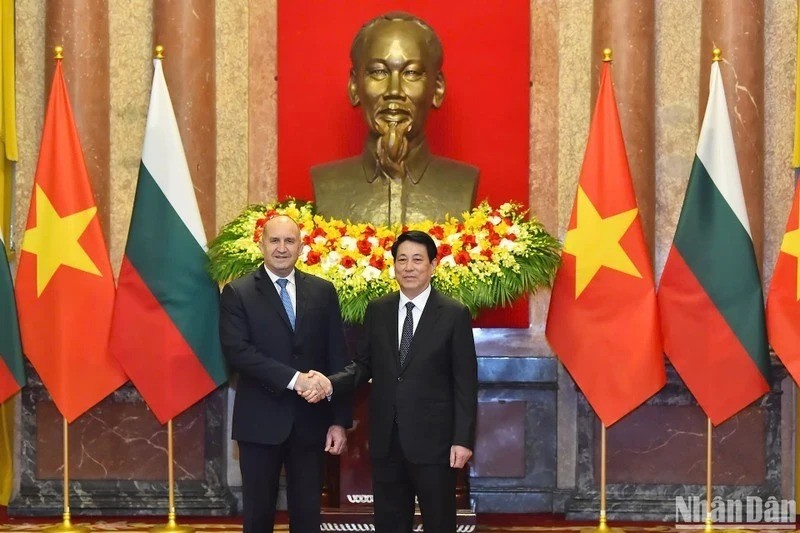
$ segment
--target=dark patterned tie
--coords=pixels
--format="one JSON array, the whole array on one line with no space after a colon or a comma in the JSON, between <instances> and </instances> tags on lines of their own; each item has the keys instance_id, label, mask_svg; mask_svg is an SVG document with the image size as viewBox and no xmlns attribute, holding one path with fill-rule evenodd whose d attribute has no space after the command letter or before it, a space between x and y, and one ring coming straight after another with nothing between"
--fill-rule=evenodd
<instances>
[{"instance_id":1,"label":"dark patterned tie","mask_svg":"<svg viewBox=\"0 0 800 533\"><path fill-rule=\"evenodd\" d=\"M400 355L400 363L401 369L405 364L412 340L413 334L413 316L412 312L415 305L411 302L407 302L405 305L407 312L403 325L399 351Z\"/></svg>"},{"instance_id":2,"label":"dark patterned tie","mask_svg":"<svg viewBox=\"0 0 800 533\"><path fill-rule=\"evenodd\" d=\"M295 313L292 304L290 296L286 287L289 281L290 280L283 278L277 279L277 283L280 287L280 298L289 319L293 331L295 327Z\"/></svg>"}]
</instances>

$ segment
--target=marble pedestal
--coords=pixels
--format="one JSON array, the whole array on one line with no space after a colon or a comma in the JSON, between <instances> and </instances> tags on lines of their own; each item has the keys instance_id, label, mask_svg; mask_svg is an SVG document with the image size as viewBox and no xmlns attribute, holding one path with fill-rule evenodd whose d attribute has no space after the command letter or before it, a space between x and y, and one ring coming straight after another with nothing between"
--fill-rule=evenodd
<instances>
[{"instance_id":1,"label":"marble pedestal","mask_svg":"<svg viewBox=\"0 0 800 533\"><path fill-rule=\"evenodd\" d=\"M69 425L69 457L70 505L73 515L166 515L168 511L167 460L167 429L158 422L132 386L127 384ZM236 501L225 483L223 453L225 400L223 391L217 391L173 420L177 515L231 515L236 513ZM16 474L19 488L9 505L8 514L14 516L61 516L63 487L63 420L35 372L28 367L28 385L21 394L21 414L17 427L20 443L16 448Z\"/></svg>"}]
</instances>

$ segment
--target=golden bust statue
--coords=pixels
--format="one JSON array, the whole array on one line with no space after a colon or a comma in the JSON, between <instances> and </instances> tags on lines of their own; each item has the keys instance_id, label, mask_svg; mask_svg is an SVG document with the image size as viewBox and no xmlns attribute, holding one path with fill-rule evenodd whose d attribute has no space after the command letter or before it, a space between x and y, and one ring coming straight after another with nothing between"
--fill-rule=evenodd
<instances>
[{"instance_id":1,"label":"golden bust statue","mask_svg":"<svg viewBox=\"0 0 800 533\"><path fill-rule=\"evenodd\" d=\"M441 107L445 92L445 81L441 70L443 56L441 42L430 26L420 19L405 13L395 12L380 16L366 23L355 37L351 47L351 66L348 89L351 105L362 106L369 133L363 153L359 156L315 166L311 170L316 205L320 214L354 222L371 222L376 224L409 223L425 220L441 220L447 214L457 216L473 207L479 168L464 163L431 154L425 137L424 126L429 110Z\"/></svg>"}]
</instances>

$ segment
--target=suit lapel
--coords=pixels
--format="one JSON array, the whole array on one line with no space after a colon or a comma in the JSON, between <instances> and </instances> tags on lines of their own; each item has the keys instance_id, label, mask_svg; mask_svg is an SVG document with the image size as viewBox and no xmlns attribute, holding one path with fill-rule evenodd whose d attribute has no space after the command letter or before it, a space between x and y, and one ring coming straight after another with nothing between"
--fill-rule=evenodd
<instances>
[{"instance_id":1,"label":"suit lapel","mask_svg":"<svg viewBox=\"0 0 800 533\"><path fill-rule=\"evenodd\" d=\"M421 348L420 347L425 345L427 341L435 332L435 327L440 315L441 302L438 293L431 289L431 293L423 311L416 329L414 333L408 355L404 366L400 369L400 373L404 372L410 365L414 357ZM397 329L397 320L395 320L395 332ZM399 356L398 358L398 367L399 365ZM395 309L397 312L397 305Z\"/></svg>"},{"instance_id":2,"label":"suit lapel","mask_svg":"<svg viewBox=\"0 0 800 533\"><path fill-rule=\"evenodd\" d=\"M305 273L295 269L296 300L295 305L296 310L295 317L295 331L299 331L301 326L302 320L306 313L307 304L310 299L308 293L308 289L309 289Z\"/></svg>"},{"instance_id":3,"label":"suit lapel","mask_svg":"<svg viewBox=\"0 0 800 533\"><path fill-rule=\"evenodd\" d=\"M265 297L274 310L281 318L287 327L291 332L291 324L281 301L277 290L262 265L256 273L256 287Z\"/></svg>"},{"instance_id":4,"label":"suit lapel","mask_svg":"<svg viewBox=\"0 0 800 533\"><path fill-rule=\"evenodd\" d=\"M386 318L385 326L387 330L386 338L391 340L391 349L387 352L392 355L393 365L397 374L401 372L399 361L399 348L398 323L399 291L391 296L387 301L387 306L390 306L385 314Z\"/></svg>"}]
</instances>

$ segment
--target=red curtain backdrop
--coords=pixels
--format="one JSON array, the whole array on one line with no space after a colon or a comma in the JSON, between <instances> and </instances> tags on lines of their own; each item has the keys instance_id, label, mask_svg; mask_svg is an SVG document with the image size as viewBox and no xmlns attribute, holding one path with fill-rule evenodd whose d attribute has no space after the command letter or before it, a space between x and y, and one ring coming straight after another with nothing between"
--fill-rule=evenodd
<instances>
[{"instance_id":1,"label":"red curtain backdrop","mask_svg":"<svg viewBox=\"0 0 800 533\"><path fill-rule=\"evenodd\" d=\"M365 21L385 12L403 10L422 18L435 29L444 46L443 70L447 85L443 107L430 114L425 130L433 153L470 163L479 167L478 201L488 199L494 206L509 200L528 205L530 14L529 0L505 0L499 3L480 0L437 1L431 0L279 0L278 5L278 193L280 199L290 196L313 200L309 169L312 165L360 154L367 131L360 108L351 108L347 98L350 43ZM510 309L485 314L476 325L485 326L528 327L527 305L522 301Z\"/></svg>"}]
</instances>

